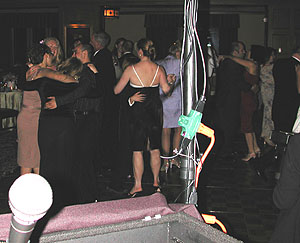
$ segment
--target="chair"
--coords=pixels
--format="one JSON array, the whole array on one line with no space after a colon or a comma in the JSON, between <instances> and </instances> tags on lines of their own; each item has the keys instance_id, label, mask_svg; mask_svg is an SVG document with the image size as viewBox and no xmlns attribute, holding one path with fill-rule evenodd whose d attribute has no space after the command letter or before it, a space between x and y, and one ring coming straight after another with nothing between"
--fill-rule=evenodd
<instances>
[{"instance_id":1,"label":"chair","mask_svg":"<svg viewBox=\"0 0 300 243\"><path fill-rule=\"evenodd\" d=\"M17 117L18 113L18 111L13 109L5 108L0 108L0 129L8 129L13 127L5 128L3 128L2 123L3 119Z\"/></svg>"}]
</instances>

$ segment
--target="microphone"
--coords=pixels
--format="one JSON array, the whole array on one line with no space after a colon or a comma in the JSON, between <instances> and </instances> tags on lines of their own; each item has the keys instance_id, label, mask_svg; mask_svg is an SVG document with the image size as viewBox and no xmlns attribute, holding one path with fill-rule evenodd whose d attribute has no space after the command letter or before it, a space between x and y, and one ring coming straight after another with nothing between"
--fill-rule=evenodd
<instances>
[{"instance_id":1,"label":"microphone","mask_svg":"<svg viewBox=\"0 0 300 243\"><path fill-rule=\"evenodd\" d=\"M10 188L9 193L9 205L13 215L12 216L11 224L8 241L6 242L13 243L21 243L28 242L35 225L37 221L43 217L51 206L53 201L53 197L52 190L49 184L42 176L35 174L30 173L21 176L17 179L15 181Z\"/></svg>"}]
</instances>

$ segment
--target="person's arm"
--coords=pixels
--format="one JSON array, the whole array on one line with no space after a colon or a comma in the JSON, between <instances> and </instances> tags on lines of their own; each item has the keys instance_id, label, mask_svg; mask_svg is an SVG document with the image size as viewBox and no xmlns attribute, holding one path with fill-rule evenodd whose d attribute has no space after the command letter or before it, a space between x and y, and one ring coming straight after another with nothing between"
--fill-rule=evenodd
<instances>
[{"instance_id":1,"label":"person's arm","mask_svg":"<svg viewBox=\"0 0 300 243\"><path fill-rule=\"evenodd\" d=\"M93 63L88 63L87 65L94 74L99 73L98 70Z\"/></svg>"},{"instance_id":2,"label":"person's arm","mask_svg":"<svg viewBox=\"0 0 300 243\"><path fill-rule=\"evenodd\" d=\"M171 88L174 84L175 83L174 78L176 78L175 75L172 75L168 76L169 81L168 79L167 81L167 78L165 70L160 66L159 69L160 69L158 75L159 75L160 85L160 86L162 90L165 95L168 95L169 91L170 93ZM172 82L169 82L170 81Z\"/></svg>"},{"instance_id":3,"label":"person's arm","mask_svg":"<svg viewBox=\"0 0 300 243\"><path fill-rule=\"evenodd\" d=\"M121 93L122 91L125 87L129 81L130 77L130 72L131 72L130 70L131 66L130 66L126 68L121 77L119 81L114 88L114 93L117 94Z\"/></svg>"},{"instance_id":4,"label":"person's arm","mask_svg":"<svg viewBox=\"0 0 300 243\"><path fill-rule=\"evenodd\" d=\"M245 67L250 74L254 75L258 74L257 73L258 68L256 63L250 60L245 59L237 57L231 56L227 56L227 58L229 58L235 62Z\"/></svg>"},{"instance_id":5,"label":"person's arm","mask_svg":"<svg viewBox=\"0 0 300 243\"><path fill-rule=\"evenodd\" d=\"M60 96L56 97L56 102L58 107L59 106L66 104L72 103L76 101L78 99L86 96L89 90L91 89L92 85L93 82L95 78L94 75L86 70L82 72L79 79L79 86L73 91L63 96Z\"/></svg>"},{"instance_id":6,"label":"person's arm","mask_svg":"<svg viewBox=\"0 0 300 243\"><path fill-rule=\"evenodd\" d=\"M146 96L147 95L140 93L142 92L138 92L136 93L130 97L129 98L128 100L129 106L134 106L132 105L136 102L143 102L145 100Z\"/></svg>"},{"instance_id":7,"label":"person's arm","mask_svg":"<svg viewBox=\"0 0 300 243\"><path fill-rule=\"evenodd\" d=\"M292 208L299 199L300 197L300 149L299 151L300 143L300 135L296 135L292 136L290 140L284 157L282 161L282 167L280 173L280 178L274 190L273 195L273 200L277 208L281 210Z\"/></svg>"},{"instance_id":8,"label":"person's arm","mask_svg":"<svg viewBox=\"0 0 300 243\"><path fill-rule=\"evenodd\" d=\"M71 76L69 75L63 74L59 72L55 71L52 70L47 68L42 68L37 75L37 78L45 77L56 80L61 82L68 83L79 82Z\"/></svg>"},{"instance_id":9,"label":"person's arm","mask_svg":"<svg viewBox=\"0 0 300 243\"><path fill-rule=\"evenodd\" d=\"M25 81L22 86L22 89L26 91L31 91L38 90L40 86L40 82L41 84L40 80L33 80L31 81Z\"/></svg>"},{"instance_id":10,"label":"person's arm","mask_svg":"<svg viewBox=\"0 0 300 243\"><path fill-rule=\"evenodd\" d=\"M247 82L245 80L243 72L243 69L232 60L228 59L225 59L222 64L223 66L222 68L225 72L226 70L226 77L228 77L228 79L232 80L234 86L240 87L238 88L243 91L248 91L251 89L251 85Z\"/></svg>"}]
</instances>

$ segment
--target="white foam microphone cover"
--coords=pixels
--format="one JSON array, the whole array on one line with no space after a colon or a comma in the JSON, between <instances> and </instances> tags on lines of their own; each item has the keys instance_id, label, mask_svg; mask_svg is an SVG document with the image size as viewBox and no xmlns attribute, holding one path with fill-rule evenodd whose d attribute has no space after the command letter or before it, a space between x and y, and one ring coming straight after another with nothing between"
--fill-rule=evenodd
<instances>
[{"instance_id":1,"label":"white foam microphone cover","mask_svg":"<svg viewBox=\"0 0 300 243\"><path fill-rule=\"evenodd\" d=\"M15 181L10 188L9 193L9 205L11 209L13 214L16 218L19 223L31 224L36 221L43 217L51 206L53 201L53 197L52 190L48 182L42 176L35 174L30 173L21 176L17 179Z\"/></svg>"}]
</instances>

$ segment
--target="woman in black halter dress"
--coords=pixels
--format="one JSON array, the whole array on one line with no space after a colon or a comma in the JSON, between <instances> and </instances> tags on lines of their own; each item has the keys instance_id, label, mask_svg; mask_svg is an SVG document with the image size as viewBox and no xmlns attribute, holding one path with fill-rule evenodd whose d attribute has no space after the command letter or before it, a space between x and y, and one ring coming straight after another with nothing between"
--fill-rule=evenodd
<instances>
[{"instance_id":1,"label":"woman in black halter dress","mask_svg":"<svg viewBox=\"0 0 300 243\"><path fill-rule=\"evenodd\" d=\"M153 186L155 191L159 191L160 153L159 149L160 149L162 125L162 106L159 95L159 84L165 94L170 91L170 87L167 81L164 70L153 62L151 60L155 53L155 51L152 40L142 39L137 42L138 56L141 62L126 68L120 80L117 84L114 89L115 94L119 94L124 89L129 81L134 94L134 104L131 104L130 113L130 125L131 147L133 151L133 163L135 183L128 195L134 197L140 194L141 195L143 190L141 182L144 169L143 155L143 151L149 148L150 150L150 161L154 179Z\"/></svg>"}]
</instances>

